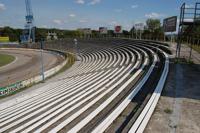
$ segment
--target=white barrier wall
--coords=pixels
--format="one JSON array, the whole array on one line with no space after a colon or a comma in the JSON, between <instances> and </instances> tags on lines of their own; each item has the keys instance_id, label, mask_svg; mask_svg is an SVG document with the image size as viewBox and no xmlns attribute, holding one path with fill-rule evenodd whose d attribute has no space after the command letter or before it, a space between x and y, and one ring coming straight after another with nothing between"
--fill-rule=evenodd
<instances>
[{"instance_id":1,"label":"white barrier wall","mask_svg":"<svg viewBox=\"0 0 200 133\"><path fill-rule=\"evenodd\" d=\"M30 79L29 79L19 82L16 83L8 86L6 87L0 88L0 97L3 96L7 95L14 92L18 90L29 86L33 84L41 82L43 80L42 75L39 75L34 77ZM45 50L45 52L52 52L52 54L58 54L64 58L65 58L64 62L63 62L59 65L44 72L44 75L45 79L50 77L55 74L59 71L67 64L68 60L65 55L65 53L60 52L52 50ZM32 49L16 48L0 48L1 49L5 49L3 50L8 49L26 50L35 51L41 51L37 49Z\"/></svg>"}]
</instances>

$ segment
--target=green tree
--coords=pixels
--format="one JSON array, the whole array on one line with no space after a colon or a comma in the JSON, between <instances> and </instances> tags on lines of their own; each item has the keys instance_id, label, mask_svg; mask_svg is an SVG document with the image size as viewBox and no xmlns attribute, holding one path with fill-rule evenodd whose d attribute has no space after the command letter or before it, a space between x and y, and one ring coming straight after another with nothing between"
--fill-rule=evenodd
<instances>
[{"instance_id":1,"label":"green tree","mask_svg":"<svg viewBox=\"0 0 200 133\"><path fill-rule=\"evenodd\" d=\"M10 41L19 41L19 37L22 32L22 30L18 29L14 29L10 27L5 27L1 29L0 32L0 36L8 36L10 39Z\"/></svg>"},{"instance_id":2,"label":"green tree","mask_svg":"<svg viewBox=\"0 0 200 133\"><path fill-rule=\"evenodd\" d=\"M146 23L148 30L151 30L149 31L154 32L155 30L160 28L161 27L161 23L159 19L147 19Z\"/></svg>"},{"instance_id":3,"label":"green tree","mask_svg":"<svg viewBox=\"0 0 200 133\"><path fill-rule=\"evenodd\" d=\"M145 28L145 32L143 33L145 37L146 38L154 40L163 40L164 36L164 32L162 26L161 28L161 23L159 19L147 19L146 23L147 27Z\"/></svg>"}]
</instances>

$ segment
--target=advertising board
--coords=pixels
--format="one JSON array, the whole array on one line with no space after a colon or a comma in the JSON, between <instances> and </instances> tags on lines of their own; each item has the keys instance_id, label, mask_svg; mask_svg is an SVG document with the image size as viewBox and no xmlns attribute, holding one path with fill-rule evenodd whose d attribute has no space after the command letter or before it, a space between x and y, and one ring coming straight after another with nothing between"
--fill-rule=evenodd
<instances>
[{"instance_id":1,"label":"advertising board","mask_svg":"<svg viewBox=\"0 0 200 133\"><path fill-rule=\"evenodd\" d=\"M99 27L99 30L100 34L107 34L108 32L107 28L105 27Z\"/></svg>"},{"instance_id":2,"label":"advertising board","mask_svg":"<svg viewBox=\"0 0 200 133\"><path fill-rule=\"evenodd\" d=\"M172 16L174 17L171 17L164 19L163 24L164 32L175 32L176 31L177 23L177 16Z\"/></svg>"}]
</instances>

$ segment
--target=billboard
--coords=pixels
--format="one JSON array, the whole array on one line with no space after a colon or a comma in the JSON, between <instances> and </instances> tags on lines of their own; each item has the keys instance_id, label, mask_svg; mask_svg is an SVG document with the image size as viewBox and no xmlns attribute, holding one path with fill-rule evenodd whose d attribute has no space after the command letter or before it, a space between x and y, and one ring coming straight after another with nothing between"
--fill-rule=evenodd
<instances>
[{"instance_id":1,"label":"billboard","mask_svg":"<svg viewBox=\"0 0 200 133\"><path fill-rule=\"evenodd\" d=\"M77 30L79 31L86 35L91 34L92 34L92 32L91 28L81 28Z\"/></svg>"},{"instance_id":2,"label":"billboard","mask_svg":"<svg viewBox=\"0 0 200 133\"><path fill-rule=\"evenodd\" d=\"M164 32L175 32L176 31L177 23L177 16L172 16L174 17L171 17L164 19L163 24Z\"/></svg>"},{"instance_id":3,"label":"billboard","mask_svg":"<svg viewBox=\"0 0 200 133\"><path fill-rule=\"evenodd\" d=\"M136 25L134 26L136 30L144 30L144 23L136 23L138 24L134 24Z\"/></svg>"},{"instance_id":4,"label":"billboard","mask_svg":"<svg viewBox=\"0 0 200 133\"><path fill-rule=\"evenodd\" d=\"M9 42L9 37L0 37L0 42Z\"/></svg>"},{"instance_id":5,"label":"billboard","mask_svg":"<svg viewBox=\"0 0 200 133\"><path fill-rule=\"evenodd\" d=\"M114 34L115 33L122 33L123 31L122 30L122 26L115 26Z\"/></svg>"},{"instance_id":6,"label":"billboard","mask_svg":"<svg viewBox=\"0 0 200 133\"><path fill-rule=\"evenodd\" d=\"M84 27L83 32L85 35L92 34L92 30L89 28L85 28Z\"/></svg>"},{"instance_id":7,"label":"billboard","mask_svg":"<svg viewBox=\"0 0 200 133\"><path fill-rule=\"evenodd\" d=\"M107 28L105 27L100 27L99 30L100 34L107 34L108 32Z\"/></svg>"},{"instance_id":8,"label":"billboard","mask_svg":"<svg viewBox=\"0 0 200 133\"><path fill-rule=\"evenodd\" d=\"M22 82L17 82L17 83L10 85L6 87L0 88L0 96L3 96L9 94L18 90L22 88L23 87Z\"/></svg>"}]
</instances>

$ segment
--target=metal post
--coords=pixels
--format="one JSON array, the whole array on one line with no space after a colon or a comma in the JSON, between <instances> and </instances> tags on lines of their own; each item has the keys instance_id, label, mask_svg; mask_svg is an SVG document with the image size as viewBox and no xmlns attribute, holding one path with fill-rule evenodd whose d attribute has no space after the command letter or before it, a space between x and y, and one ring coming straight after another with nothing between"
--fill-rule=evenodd
<instances>
[{"instance_id":1,"label":"metal post","mask_svg":"<svg viewBox=\"0 0 200 133\"><path fill-rule=\"evenodd\" d=\"M42 38L41 40L41 47L40 51L41 55L41 70L42 80L44 81L45 78L44 73L44 68L43 55L43 49L44 43Z\"/></svg>"},{"instance_id":2,"label":"metal post","mask_svg":"<svg viewBox=\"0 0 200 133\"><path fill-rule=\"evenodd\" d=\"M134 32L133 28L132 31L132 37L133 39Z\"/></svg>"},{"instance_id":3,"label":"metal post","mask_svg":"<svg viewBox=\"0 0 200 133\"><path fill-rule=\"evenodd\" d=\"M165 42L165 33L164 31L163 41Z\"/></svg>"},{"instance_id":4,"label":"metal post","mask_svg":"<svg viewBox=\"0 0 200 133\"><path fill-rule=\"evenodd\" d=\"M136 40L137 38L137 34L138 36L137 28L136 30Z\"/></svg>"},{"instance_id":5,"label":"metal post","mask_svg":"<svg viewBox=\"0 0 200 133\"><path fill-rule=\"evenodd\" d=\"M192 56L192 48L194 41L195 40L192 40L190 45L190 49L189 60L190 63Z\"/></svg>"},{"instance_id":6,"label":"metal post","mask_svg":"<svg viewBox=\"0 0 200 133\"><path fill-rule=\"evenodd\" d=\"M171 46L173 42L173 32L171 32Z\"/></svg>"},{"instance_id":7,"label":"metal post","mask_svg":"<svg viewBox=\"0 0 200 133\"><path fill-rule=\"evenodd\" d=\"M75 54L78 61L79 50L78 49L78 42L76 38L74 40L75 50Z\"/></svg>"},{"instance_id":8,"label":"metal post","mask_svg":"<svg viewBox=\"0 0 200 133\"><path fill-rule=\"evenodd\" d=\"M191 40L190 49L189 62L191 61L192 55L193 44L195 43L194 38L194 31L193 31ZM196 22L195 24L197 17L196 19L197 11L197 3L196 3L195 7L194 11L195 10L194 16L193 20L194 19L193 26L194 30L196 26Z\"/></svg>"},{"instance_id":9,"label":"metal post","mask_svg":"<svg viewBox=\"0 0 200 133\"><path fill-rule=\"evenodd\" d=\"M180 17L180 21L178 31L177 45L176 52L176 58L180 58L180 53L181 41L182 37L181 39L182 30L181 26L184 19L184 13L185 7L185 3L184 3L181 8Z\"/></svg>"}]
</instances>

